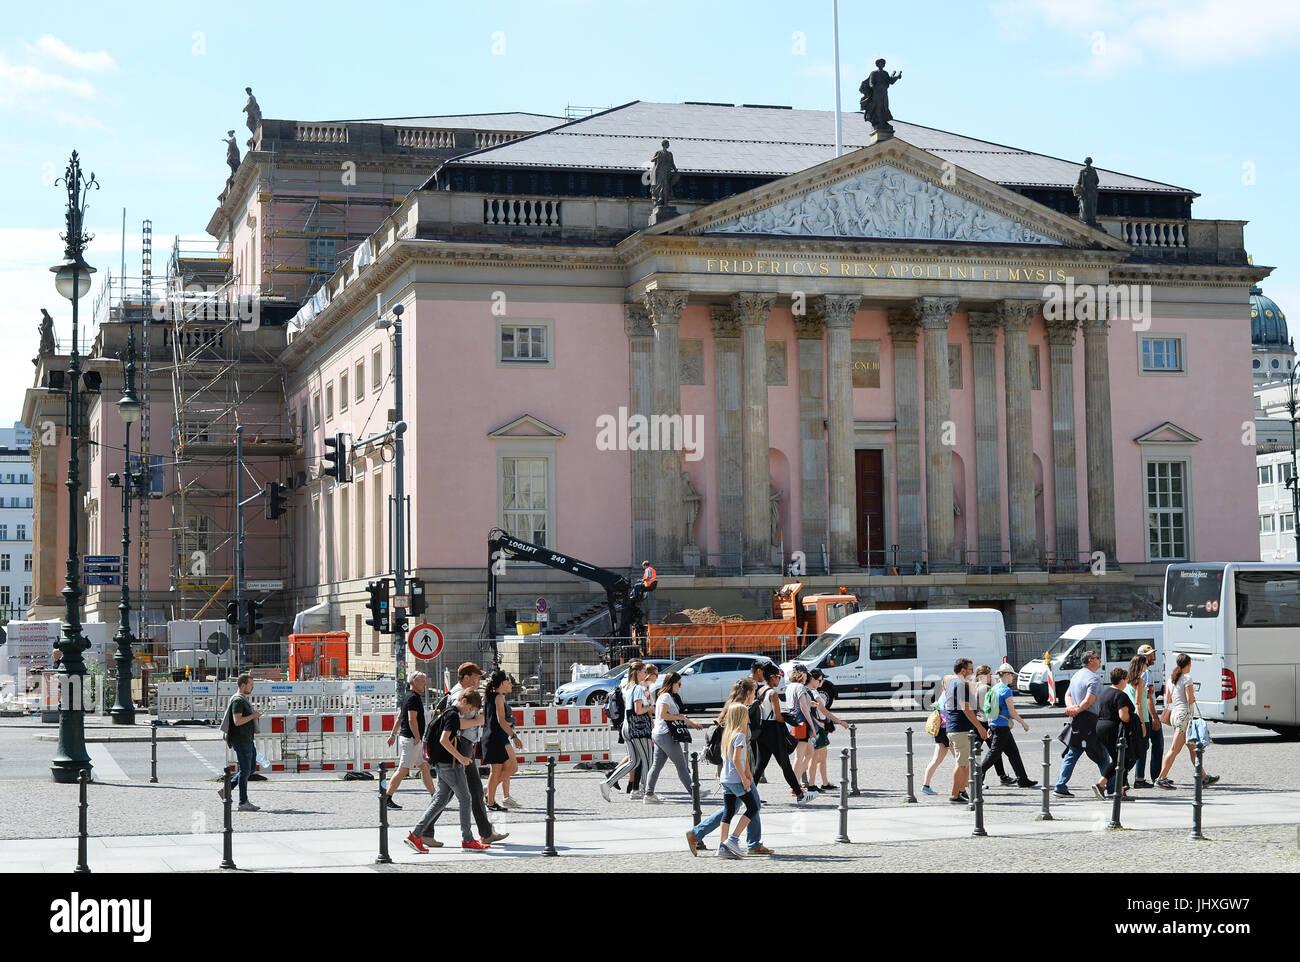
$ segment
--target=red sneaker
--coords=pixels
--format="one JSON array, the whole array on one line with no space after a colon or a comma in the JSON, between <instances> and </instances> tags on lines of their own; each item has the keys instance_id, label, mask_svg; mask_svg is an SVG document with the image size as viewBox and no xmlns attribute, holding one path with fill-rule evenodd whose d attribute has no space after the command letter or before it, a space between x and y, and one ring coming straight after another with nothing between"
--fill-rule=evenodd
<instances>
[{"instance_id":1,"label":"red sneaker","mask_svg":"<svg viewBox=\"0 0 1300 962\"><path fill-rule=\"evenodd\" d=\"M477 840L462 841L462 849L478 851L482 851L490 849L490 844Z\"/></svg>"},{"instance_id":2,"label":"red sneaker","mask_svg":"<svg viewBox=\"0 0 1300 962\"><path fill-rule=\"evenodd\" d=\"M421 838L417 837L412 833L408 833L407 837L404 840L405 844L420 854L428 854L429 850L424 844Z\"/></svg>"}]
</instances>

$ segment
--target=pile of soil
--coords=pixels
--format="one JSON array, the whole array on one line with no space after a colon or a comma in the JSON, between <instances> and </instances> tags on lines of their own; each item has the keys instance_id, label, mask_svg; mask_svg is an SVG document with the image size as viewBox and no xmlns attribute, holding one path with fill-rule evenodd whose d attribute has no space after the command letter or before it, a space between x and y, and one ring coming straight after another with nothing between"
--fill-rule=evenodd
<instances>
[{"instance_id":1,"label":"pile of soil","mask_svg":"<svg viewBox=\"0 0 1300 962\"><path fill-rule=\"evenodd\" d=\"M707 606L699 609L687 609L668 615L661 619L660 624L667 625L693 624L698 625L714 625L724 622L742 622L746 620L742 614L720 615L712 608Z\"/></svg>"}]
</instances>

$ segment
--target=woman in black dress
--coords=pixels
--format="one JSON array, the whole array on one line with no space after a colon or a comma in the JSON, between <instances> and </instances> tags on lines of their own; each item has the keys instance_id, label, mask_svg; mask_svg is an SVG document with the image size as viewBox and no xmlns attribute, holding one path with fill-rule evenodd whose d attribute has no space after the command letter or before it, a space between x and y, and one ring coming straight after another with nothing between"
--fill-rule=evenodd
<instances>
[{"instance_id":1,"label":"woman in black dress","mask_svg":"<svg viewBox=\"0 0 1300 962\"><path fill-rule=\"evenodd\" d=\"M1112 669L1110 679L1111 685L1101 691L1098 701L1098 718L1096 726L1096 736L1110 756L1109 762L1100 779L1092 788L1099 799L1105 800L1107 786L1110 779L1116 777L1118 760L1118 741L1121 727L1130 728L1135 717L1136 707L1124 690L1127 682L1127 670L1121 666ZM1137 752L1136 742L1129 738L1126 745L1126 753ZM1125 801L1129 797L1124 793Z\"/></svg>"},{"instance_id":2,"label":"woman in black dress","mask_svg":"<svg viewBox=\"0 0 1300 962\"><path fill-rule=\"evenodd\" d=\"M522 749L522 743L516 733L510 712L506 704L506 698L513 690L514 679L505 672L498 669L492 673L487 683L484 707L485 726L482 749L484 762L490 766L490 773L486 788L488 810L501 812L521 807L510 795L510 778L518 769L516 754L508 748L511 741L516 749ZM494 801L498 786L504 792L501 806Z\"/></svg>"}]
</instances>

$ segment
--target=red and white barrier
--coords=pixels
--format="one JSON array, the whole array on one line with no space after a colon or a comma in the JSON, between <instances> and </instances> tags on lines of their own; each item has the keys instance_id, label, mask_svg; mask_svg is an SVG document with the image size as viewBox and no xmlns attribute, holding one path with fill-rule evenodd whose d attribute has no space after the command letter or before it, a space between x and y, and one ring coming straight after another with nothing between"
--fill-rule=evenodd
<instances>
[{"instance_id":1,"label":"red and white barrier","mask_svg":"<svg viewBox=\"0 0 1300 962\"><path fill-rule=\"evenodd\" d=\"M543 763L553 755L558 762L608 761L613 747L613 734L603 707L590 707L512 708L513 721L523 746L516 758L521 763Z\"/></svg>"}]
</instances>

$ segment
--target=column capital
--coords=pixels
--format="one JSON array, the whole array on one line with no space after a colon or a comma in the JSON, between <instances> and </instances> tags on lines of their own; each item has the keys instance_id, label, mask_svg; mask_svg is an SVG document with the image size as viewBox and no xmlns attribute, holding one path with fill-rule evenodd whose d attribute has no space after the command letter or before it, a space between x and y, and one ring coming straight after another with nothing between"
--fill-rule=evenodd
<instances>
[{"instance_id":1,"label":"column capital","mask_svg":"<svg viewBox=\"0 0 1300 962\"><path fill-rule=\"evenodd\" d=\"M794 317L794 323L796 338L802 340L822 340L827 325L822 316L815 311L808 314Z\"/></svg>"},{"instance_id":2,"label":"column capital","mask_svg":"<svg viewBox=\"0 0 1300 962\"><path fill-rule=\"evenodd\" d=\"M653 327L647 310L643 304L630 303L624 305L625 311L625 329L629 337L653 337Z\"/></svg>"},{"instance_id":3,"label":"column capital","mask_svg":"<svg viewBox=\"0 0 1300 962\"><path fill-rule=\"evenodd\" d=\"M904 307L887 309L887 321L891 338L896 342L916 342L919 319L915 305L911 305Z\"/></svg>"},{"instance_id":4,"label":"column capital","mask_svg":"<svg viewBox=\"0 0 1300 962\"><path fill-rule=\"evenodd\" d=\"M997 312L1002 323L1008 332L1027 332L1031 320L1040 312L1040 301L1033 299L1005 299L998 303Z\"/></svg>"},{"instance_id":5,"label":"column capital","mask_svg":"<svg viewBox=\"0 0 1300 962\"><path fill-rule=\"evenodd\" d=\"M860 295L847 295L825 294L814 297L814 312L828 328L847 328L851 326L854 316L859 309L862 298Z\"/></svg>"},{"instance_id":6,"label":"column capital","mask_svg":"<svg viewBox=\"0 0 1300 962\"><path fill-rule=\"evenodd\" d=\"M968 318L969 337L972 343L995 343L997 336L997 330L999 322L998 314L994 311L969 311Z\"/></svg>"},{"instance_id":7,"label":"column capital","mask_svg":"<svg viewBox=\"0 0 1300 962\"><path fill-rule=\"evenodd\" d=\"M730 306L712 305L710 311L713 334L715 338L739 338L741 333L740 324L734 309Z\"/></svg>"},{"instance_id":8,"label":"column capital","mask_svg":"<svg viewBox=\"0 0 1300 962\"><path fill-rule=\"evenodd\" d=\"M916 309L921 319L922 326L927 330L946 330L950 323L952 315L957 306L958 297L925 296L917 299Z\"/></svg>"},{"instance_id":9,"label":"column capital","mask_svg":"<svg viewBox=\"0 0 1300 962\"><path fill-rule=\"evenodd\" d=\"M776 296L771 294L740 292L733 295L731 305L742 327L751 326L764 326L776 302Z\"/></svg>"},{"instance_id":10,"label":"column capital","mask_svg":"<svg viewBox=\"0 0 1300 962\"><path fill-rule=\"evenodd\" d=\"M652 323L657 327L663 325L675 325L679 322L687 300L687 294L683 292L660 290L652 290L644 292L643 299L647 313Z\"/></svg>"},{"instance_id":11,"label":"column capital","mask_svg":"<svg viewBox=\"0 0 1300 962\"><path fill-rule=\"evenodd\" d=\"M1085 336L1099 336L1106 337L1110 326L1109 319L1105 317L1092 317L1082 321L1081 326L1084 332Z\"/></svg>"},{"instance_id":12,"label":"column capital","mask_svg":"<svg viewBox=\"0 0 1300 962\"><path fill-rule=\"evenodd\" d=\"M1045 320L1049 343L1053 345L1063 345L1068 346L1073 344L1076 331L1080 324L1074 319L1055 318L1050 320Z\"/></svg>"}]
</instances>

